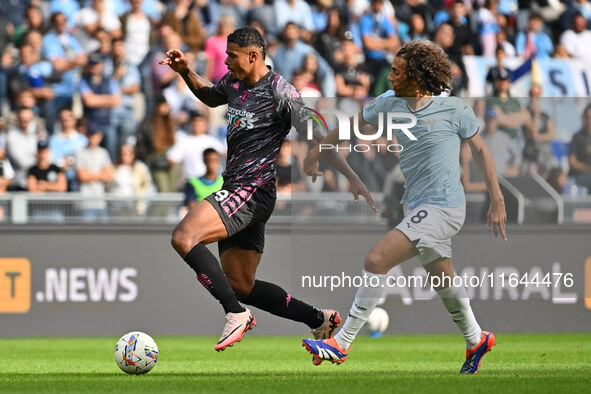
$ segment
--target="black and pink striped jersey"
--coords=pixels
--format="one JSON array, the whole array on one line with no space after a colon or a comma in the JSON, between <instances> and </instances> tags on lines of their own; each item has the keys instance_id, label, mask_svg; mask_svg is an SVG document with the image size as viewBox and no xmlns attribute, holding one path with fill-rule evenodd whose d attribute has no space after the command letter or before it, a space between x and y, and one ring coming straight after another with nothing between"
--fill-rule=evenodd
<instances>
[{"instance_id":1,"label":"black and pink striped jersey","mask_svg":"<svg viewBox=\"0 0 591 394\"><path fill-rule=\"evenodd\" d=\"M209 99L219 105L228 104L227 121L228 128L227 133L228 155L226 169L223 174L225 184L238 185L250 185L260 187L275 185L275 162L282 144L293 125L299 133L305 133L308 116L308 110L296 89L279 74L270 71L254 85L248 86L239 80L231 78L229 73L224 76L220 82L212 87L209 92Z\"/></svg>"}]
</instances>

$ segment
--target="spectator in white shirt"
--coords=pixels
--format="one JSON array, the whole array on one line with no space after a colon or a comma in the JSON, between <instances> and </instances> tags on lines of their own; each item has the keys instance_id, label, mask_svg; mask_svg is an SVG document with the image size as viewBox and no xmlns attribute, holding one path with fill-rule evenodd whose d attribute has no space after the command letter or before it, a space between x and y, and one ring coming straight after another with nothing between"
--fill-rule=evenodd
<instances>
[{"instance_id":1,"label":"spectator in white shirt","mask_svg":"<svg viewBox=\"0 0 591 394\"><path fill-rule=\"evenodd\" d=\"M573 17L572 24L572 29L567 30L561 35L560 42L565 48L569 55L574 58L578 58L584 60L591 61L591 52L589 48L591 48L591 31L587 29L586 19L580 14L578 14Z\"/></svg>"},{"instance_id":2,"label":"spectator in white shirt","mask_svg":"<svg viewBox=\"0 0 591 394\"><path fill-rule=\"evenodd\" d=\"M22 107L18 110L17 117L17 122L16 126L10 129L7 134L6 153L14 168L15 172L15 178L12 186L17 190L27 190L27 170L36 163L36 159L38 136L35 131L34 118L34 113L32 109L26 107Z\"/></svg>"},{"instance_id":3,"label":"spectator in white shirt","mask_svg":"<svg viewBox=\"0 0 591 394\"><path fill-rule=\"evenodd\" d=\"M121 23L118 17L104 8L104 0L92 0L92 6L83 8L76 13L74 18L76 27L78 27L80 33L78 38L82 46L87 54L94 52L98 49L99 44L95 37L96 32L101 28L110 33L113 38L121 37Z\"/></svg>"},{"instance_id":4,"label":"spectator in white shirt","mask_svg":"<svg viewBox=\"0 0 591 394\"><path fill-rule=\"evenodd\" d=\"M226 149L224 145L217 139L208 134L208 121L204 114L198 113L193 113L190 120L190 125L191 135L185 137L177 141L167 154L168 159L171 164L183 164L183 170L185 178L195 177L199 178L206 173L206 168L203 159L203 150L211 148L225 155Z\"/></svg>"},{"instance_id":5,"label":"spectator in white shirt","mask_svg":"<svg viewBox=\"0 0 591 394\"><path fill-rule=\"evenodd\" d=\"M5 156L5 152L4 148L0 146L0 194L5 193L10 185L15 174L9 160Z\"/></svg>"}]
</instances>

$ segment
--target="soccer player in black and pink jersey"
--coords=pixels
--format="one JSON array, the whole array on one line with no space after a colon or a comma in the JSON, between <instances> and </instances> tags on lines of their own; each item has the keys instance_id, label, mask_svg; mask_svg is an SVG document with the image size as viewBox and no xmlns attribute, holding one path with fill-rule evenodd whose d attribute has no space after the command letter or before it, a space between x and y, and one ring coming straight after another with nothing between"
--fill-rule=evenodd
<instances>
[{"instance_id":1,"label":"soccer player in black and pink jersey","mask_svg":"<svg viewBox=\"0 0 591 394\"><path fill-rule=\"evenodd\" d=\"M255 274L263 253L265 224L273 211L276 197L274 164L282 144L293 125L299 132L305 132L309 112L296 89L278 74L268 69L265 63L265 43L257 29L247 27L236 30L227 37L226 63L229 71L218 84L214 85L191 70L183 53L178 49L170 49L161 64L168 65L181 75L195 96L208 106L228 105L228 156L222 189L198 203L176 227L172 236L173 247L197 275L198 280L222 305L226 314L226 324L215 350L223 350L237 341L256 323L252 312L239 302L253 306L278 316L307 324L316 338L330 338L341 320L339 313L334 310L315 308L293 297L277 285L255 279ZM375 211L375 206L366 187L341 156L334 154L324 159L347 177L356 202L361 194ZM204 245L218 241L221 267L216 258ZM323 137L319 135L314 138L319 142Z\"/></svg>"}]
</instances>

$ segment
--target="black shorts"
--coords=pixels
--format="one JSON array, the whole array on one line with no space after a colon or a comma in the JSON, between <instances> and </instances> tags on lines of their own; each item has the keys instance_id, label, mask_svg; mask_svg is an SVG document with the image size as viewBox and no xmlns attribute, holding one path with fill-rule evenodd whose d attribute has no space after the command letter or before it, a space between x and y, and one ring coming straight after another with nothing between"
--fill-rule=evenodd
<instances>
[{"instance_id":1,"label":"black shorts","mask_svg":"<svg viewBox=\"0 0 591 394\"><path fill-rule=\"evenodd\" d=\"M221 190L205 198L217 211L228 233L228 238L218 241L218 247L220 256L224 251L233 246L248 250L255 250L262 253L264 248L264 241L265 225L271 215L275 205L276 194L274 189L245 185L224 185Z\"/></svg>"}]
</instances>

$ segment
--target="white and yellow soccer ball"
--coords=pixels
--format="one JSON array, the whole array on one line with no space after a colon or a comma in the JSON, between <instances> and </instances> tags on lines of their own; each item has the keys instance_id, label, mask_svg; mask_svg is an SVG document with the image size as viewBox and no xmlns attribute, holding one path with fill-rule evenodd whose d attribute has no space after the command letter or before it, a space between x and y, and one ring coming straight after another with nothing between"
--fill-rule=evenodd
<instances>
[{"instance_id":1,"label":"white and yellow soccer ball","mask_svg":"<svg viewBox=\"0 0 591 394\"><path fill-rule=\"evenodd\" d=\"M371 337L379 337L388 328L389 322L389 316L387 312L382 308L376 307L371 313L366 323L366 327L369 331Z\"/></svg>"},{"instance_id":2,"label":"white and yellow soccer ball","mask_svg":"<svg viewBox=\"0 0 591 394\"><path fill-rule=\"evenodd\" d=\"M156 364L158 360L158 347L152 337L142 332L136 331L132 331L122 336L116 344L114 353L116 362L121 370L129 374L144 374L150 371Z\"/></svg>"}]
</instances>

